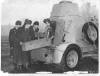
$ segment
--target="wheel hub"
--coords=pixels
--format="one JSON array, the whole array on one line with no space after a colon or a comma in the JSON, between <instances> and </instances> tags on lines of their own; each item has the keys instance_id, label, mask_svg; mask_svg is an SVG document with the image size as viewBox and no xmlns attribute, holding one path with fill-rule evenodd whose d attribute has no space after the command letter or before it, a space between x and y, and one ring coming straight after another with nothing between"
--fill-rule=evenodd
<instances>
[{"instance_id":1,"label":"wheel hub","mask_svg":"<svg viewBox=\"0 0 100 76\"><path fill-rule=\"evenodd\" d=\"M88 35L91 40L94 41L97 39L97 31L96 30L93 26L89 26L88 31Z\"/></svg>"},{"instance_id":2,"label":"wheel hub","mask_svg":"<svg viewBox=\"0 0 100 76\"><path fill-rule=\"evenodd\" d=\"M67 60L67 65L71 68L73 68L77 65L78 61L78 55L76 51L74 50L73 50L69 52L66 59L67 59L66 62Z\"/></svg>"}]
</instances>

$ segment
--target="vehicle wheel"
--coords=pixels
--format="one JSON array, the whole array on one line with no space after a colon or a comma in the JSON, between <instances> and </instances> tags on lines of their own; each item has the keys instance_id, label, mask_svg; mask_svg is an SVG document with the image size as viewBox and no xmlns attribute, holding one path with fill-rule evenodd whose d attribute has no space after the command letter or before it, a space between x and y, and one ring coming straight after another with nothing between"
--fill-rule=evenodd
<instances>
[{"instance_id":1,"label":"vehicle wheel","mask_svg":"<svg viewBox=\"0 0 100 76\"><path fill-rule=\"evenodd\" d=\"M98 47L98 30L96 26L93 22L88 22L84 24L82 31L84 34L87 41L89 41L89 43L94 44L96 44Z\"/></svg>"},{"instance_id":2,"label":"vehicle wheel","mask_svg":"<svg viewBox=\"0 0 100 76\"><path fill-rule=\"evenodd\" d=\"M64 57L64 61L65 67L69 70L77 70L79 66L79 62L81 58L81 51L79 47L75 45L71 45L73 46L68 47L66 51L65 52Z\"/></svg>"}]
</instances>

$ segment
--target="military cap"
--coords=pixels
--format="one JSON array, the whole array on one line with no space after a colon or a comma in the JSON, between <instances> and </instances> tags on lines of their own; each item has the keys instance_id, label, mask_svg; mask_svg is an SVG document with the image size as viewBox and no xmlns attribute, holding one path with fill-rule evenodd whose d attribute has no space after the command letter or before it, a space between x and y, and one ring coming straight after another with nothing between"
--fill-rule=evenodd
<instances>
[{"instance_id":1,"label":"military cap","mask_svg":"<svg viewBox=\"0 0 100 76\"><path fill-rule=\"evenodd\" d=\"M49 22L50 24L50 19L48 18L43 20L44 23Z\"/></svg>"},{"instance_id":2,"label":"military cap","mask_svg":"<svg viewBox=\"0 0 100 76\"><path fill-rule=\"evenodd\" d=\"M40 22L36 21L32 24L35 25L39 25L39 23Z\"/></svg>"},{"instance_id":3,"label":"military cap","mask_svg":"<svg viewBox=\"0 0 100 76\"><path fill-rule=\"evenodd\" d=\"M33 22L31 20L27 19L25 19L25 24L31 24Z\"/></svg>"},{"instance_id":4,"label":"military cap","mask_svg":"<svg viewBox=\"0 0 100 76\"><path fill-rule=\"evenodd\" d=\"M23 23L19 20L17 20L15 24L16 25L21 25Z\"/></svg>"}]
</instances>

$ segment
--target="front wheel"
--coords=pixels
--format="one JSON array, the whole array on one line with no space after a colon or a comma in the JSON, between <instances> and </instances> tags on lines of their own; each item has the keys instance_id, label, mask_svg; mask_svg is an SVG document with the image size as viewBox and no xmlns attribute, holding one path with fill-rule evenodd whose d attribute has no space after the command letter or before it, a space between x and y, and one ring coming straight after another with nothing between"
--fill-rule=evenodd
<instances>
[{"instance_id":1,"label":"front wheel","mask_svg":"<svg viewBox=\"0 0 100 76\"><path fill-rule=\"evenodd\" d=\"M71 47L67 47L69 48L65 51L64 60L65 67L69 70L73 70L78 69L79 65L79 62L81 57L81 53L79 47L75 46L69 46Z\"/></svg>"}]
</instances>

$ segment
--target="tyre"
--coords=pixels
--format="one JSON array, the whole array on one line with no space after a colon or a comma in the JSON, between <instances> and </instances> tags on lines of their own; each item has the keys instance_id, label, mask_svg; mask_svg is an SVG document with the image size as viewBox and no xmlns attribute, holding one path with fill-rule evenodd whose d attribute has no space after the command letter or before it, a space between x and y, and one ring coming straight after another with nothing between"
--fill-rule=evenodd
<instances>
[{"instance_id":1,"label":"tyre","mask_svg":"<svg viewBox=\"0 0 100 76\"><path fill-rule=\"evenodd\" d=\"M81 52L80 48L76 45L70 45L66 50L63 57L63 65L64 65L66 69L71 71L72 70L78 70L79 68L79 64L81 57Z\"/></svg>"},{"instance_id":2,"label":"tyre","mask_svg":"<svg viewBox=\"0 0 100 76\"><path fill-rule=\"evenodd\" d=\"M93 22L89 22L85 23L82 29L82 31L86 39L89 43L93 45L94 44L98 46L98 30L96 26Z\"/></svg>"}]
</instances>

